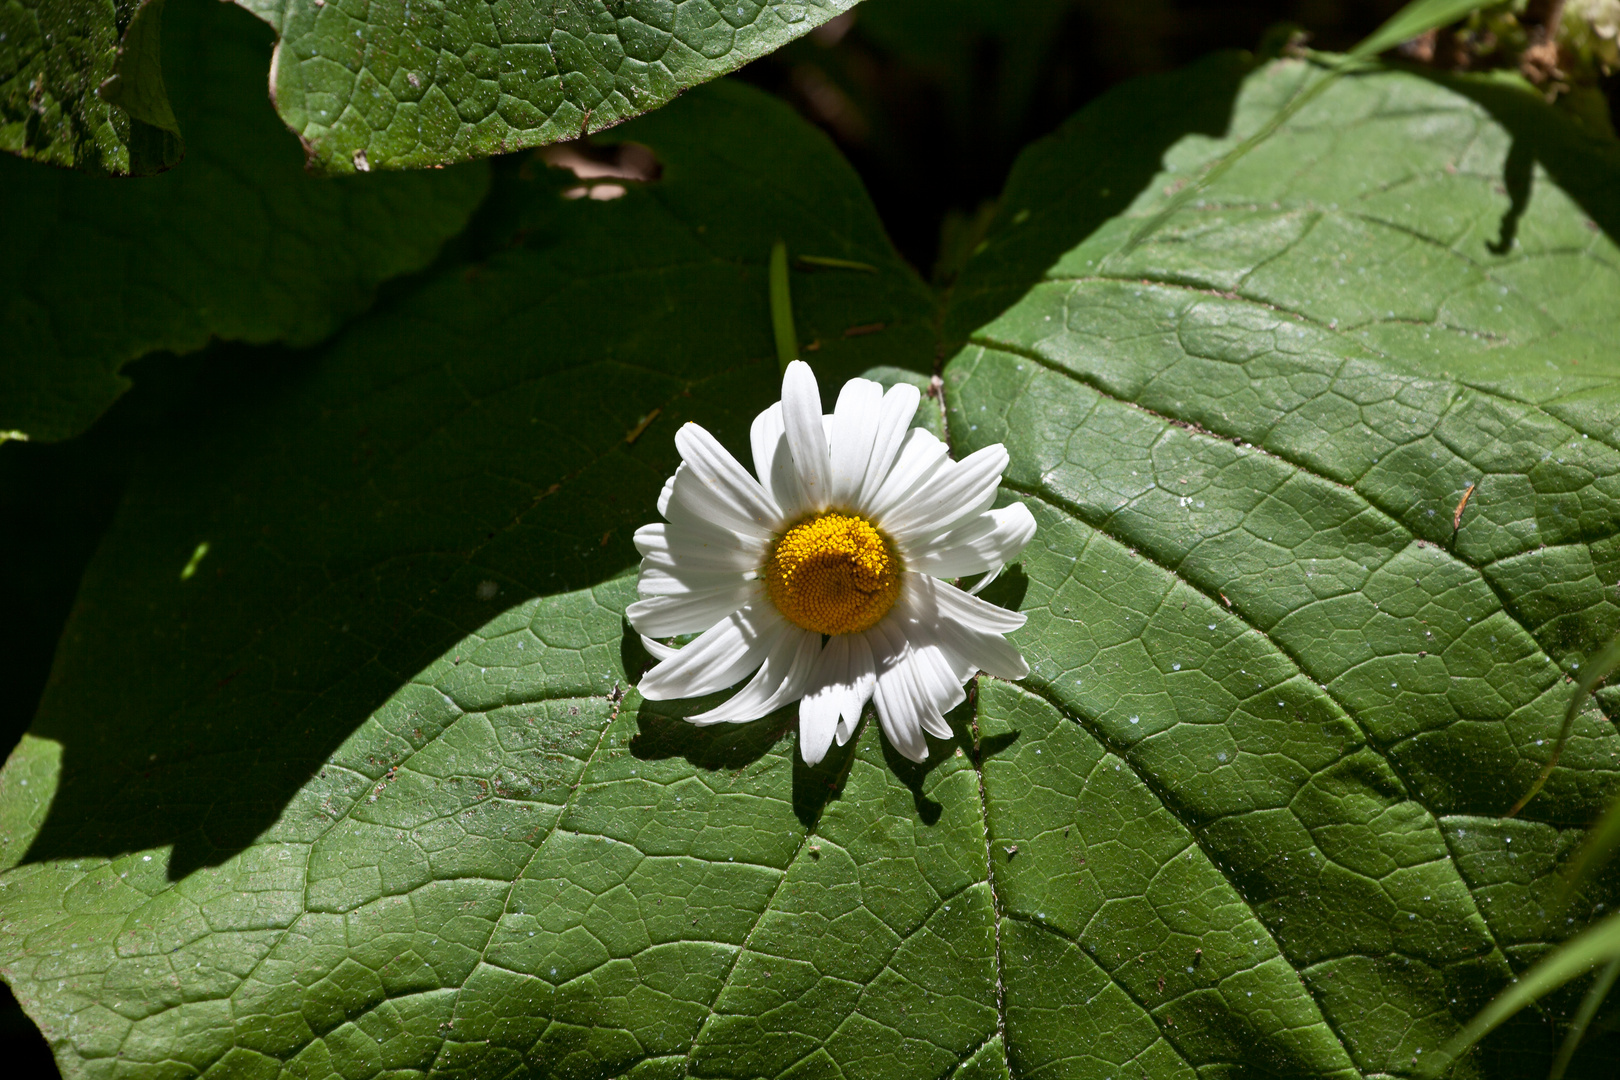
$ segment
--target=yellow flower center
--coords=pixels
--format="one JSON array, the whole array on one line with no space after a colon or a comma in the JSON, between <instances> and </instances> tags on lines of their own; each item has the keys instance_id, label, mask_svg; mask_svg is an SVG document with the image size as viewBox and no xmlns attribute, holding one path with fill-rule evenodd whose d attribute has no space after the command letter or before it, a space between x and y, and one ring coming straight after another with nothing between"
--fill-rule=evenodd
<instances>
[{"instance_id":1,"label":"yellow flower center","mask_svg":"<svg viewBox=\"0 0 1620 1080\"><path fill-rule=\"evenodd\" d=\"M789 529L776 543L763 570L770 599L783 615L800 627L829 635L856 633L872 627L890 610L898 596L903 566L887 538L863 518L831 512L803 521Z\"/></svg>"}]
</instances>

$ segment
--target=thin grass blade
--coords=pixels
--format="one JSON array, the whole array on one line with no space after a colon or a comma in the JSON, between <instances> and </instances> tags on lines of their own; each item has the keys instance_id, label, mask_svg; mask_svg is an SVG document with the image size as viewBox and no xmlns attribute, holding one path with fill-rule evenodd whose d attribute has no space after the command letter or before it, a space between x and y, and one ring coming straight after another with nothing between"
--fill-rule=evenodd
<instances>
[{"instance_id":1,"label":"thin grass blade","mask_svg":"<svg viewBox=\"0 0 1620 1080\"><path fill-rule=\"evenodd\" d=\"M1620 958L1610 962L1599 974L1585 996L1574 1018L1558 1055L1549 1073L1549 1080L1561 1080L1591 1021L1613 987L1620 970Z\"/></svg>"},{"instance_id":2,"label":"thin grass blade","mask_svg":"<svg viewBox=\"0 0 1620 1080\"><path fill-rule=\"evenodd\" d=\"M785 372L789 364L799 358L796 332L793 317L789 279L789 268L785 242L778 240L772 245L768 273L770 307L775 345L781 370Z\"/></svg>"},{"instance_id":3,"label":"thin grass blade","mask_svg":"<svg viewBox=\"0 0 1620 1080\"><path fill-rule=\"evenodd\" d=\"M1585 664L1567 709L1562 727L1553 751L1539 776L1530 788L1503 817L1512 818L1539 793L1555 768L1566 745L1575 720L1593 690L1620 666L1620 635L1617 635L1607 646ZM1583 872L1587 864L1585 853L1578 862ZM1612 808L1606 818L1615 813Z\"/></svg>"},{"instance_id":4,"label":"thin grass blade","mask_svg":"<svg viewBox=\"0 0 1620 1080\"><path fill-rule=\"evenodd\" d=\"M1516 1013L1556 989L1599 966L1620 958L1620 914L1615 914L1560 946L1499 995L1441 1050L1434 1063L1424 1071L1430 1076L1437 1075L1489 1033Z\"/></svg>"},{"instance_id":5,"label":"thin grass blade","mask_svg":"<svg viewBox=\"0 0 1620 1080\"><path fill-rule=\"evenodd\" d=\"M1476 0L1414 0L1405 6L1365 39L1351 49L1349 55L1358 58L1372 57L1405 41L1454 22L1475 10L1485 6Z\"/></svg>"}]
</instances>

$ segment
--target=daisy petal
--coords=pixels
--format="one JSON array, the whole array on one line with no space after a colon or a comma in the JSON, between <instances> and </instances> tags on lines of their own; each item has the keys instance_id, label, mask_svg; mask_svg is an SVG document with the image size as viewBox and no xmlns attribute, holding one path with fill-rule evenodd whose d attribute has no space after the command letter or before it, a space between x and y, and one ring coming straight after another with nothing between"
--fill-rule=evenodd
<instances>
[{"instance_id":1,"label":"daisy petal","mask_svg":"<svg viewBox=\"0 0 1620 1080\"><path fill-rule=\"evenodd\" d=\"M1030 671L1028 664L1016 647L1002 635L981 633L947 622L938 632L941 646L953 661L958 670L968 672L963 681L977 671L983 671L995 677L1012 681L1023 679Z\"/></svg>"},{"instance_id":2,"label":"daisy petal","mask_svg":"<svg viewBox=\"0 0 1620 1080\"><path fill-rule=\"evenodd\" d=\"M963 508L947 528L952 529L968 522L991 509L994 505L1000 486L1000 477L998 476L995 483L986 484L981 490L977 501L968 506Z\"/></svg>"},{"instance_id":3,"label":"daisy petal","mask_svg":"<svg viewBox=\"0 0 1620 1080\"><path fill-rule=\"evenodd\" d=\"M670 658L663 660L643 676L638 686L641 695L650 700L666 700L705 695L734 684L741 676L759 666L770 649L792 627L766 603L745 606L732 612Z\"/></svg>"},{"instance_id":4,"label":"daisy petal","mask_svg":"<svg viewBox=\"0 0 1620 1080\"><path fill-rule=\"evenodd\" d=\"M919 605L925 601L936 605L939 618L952 620L979 632L997 634L1006 634L1021 628L1027 620L1027 616L993 605L946 582L923 575L908 573L902 592L914 594L913 604Z\"/></svg>"},{"instance_id":5,"label":"daisy petal","mask_svg":"<svg viewBox=\"0 0 1620 1080\"><path fill-rule=\"evenodd\" d=\"M781 402L785 432L796 469L803 497L803 509L820 510L828 504L828 480L830 469L819 390L811 367L801 361L792 361L784 374Z\"/></svg>"},{"instance_id":6,"label":"daisy petal","mask_svg":"<svg viewBox=\"0 0 1620 1080\"><path fill-rule=\"evenodd\" d=\"M950 620L942 618L932 595L922 589L909 589L887 621L907 645L903 663L907 667L922 708L918 715L919 724L930 733L942 738L953 737L942 715L965 700L963 685L978 669L950 653L944 646L941 631L955 628ZM937 584L932 579L920 579Z\"/></svg>"},{"instance_id":7,"label":"daisy petal","mask_svg":"<svg viewBox=\"0 0 1620 1080\"><path fill-rule=\"evenodd\" d=\"M914 681L904 636L893 619L886 619L867 633L876 654L877 673L874 690L874 701L884 734L897 751L911 761L920 762L926 759L928 751L922 732L922 715L928 709Z\"/></svg>"},{"instance_id":8,"label":"daisy petal","mask_svg":"<svg viewBox=\"0 0 1620 1080\"><path fill-rule=\"evenodd\" d=\"M773 497L786 519L798 518L804 512L803 497L791 452L787 443L781 403L777 401L755 418L751 428L751 442L756 474L760 482Z\"/></svg>"},{"instance_id":9,"label":"daisy petal","mask_svg":"<svg viewBox=\"0 0 1620 1080\"><path fill-rule=\"evenodd\" d=\"M967 514L976 513L992 499L1009 459L1004 445L996 444L978 451L948 468L938 469L884 513L883 528L909 553L912 546L947 529Z\"/></svg>"},{"instance_id":10,"label":"daisy petal","mask_svg":"<svg viewBox=\"0 0 1620 1080\"><path fill-rule=\"evenodd\" d=\"M644 647L650 656L659 661L667 659L679 653L679 649L665 644L642 633L640 637Z\"/></svg>"},{"instance_id":11,"label":"daisy petal","mask_svg":"<svg viewBox=\"0 0 1620 1080\"><path fill-rule=\"evenodd\" d=\"M921 394L917 387L900 382L884 394L873 435L871 454L855 505L861 508L867 507L876 496L895 462L920 401Z\"/></svg>"},{"instance_id":12,"label":"daisy petal","mask_svg":"<svg viewBox=\"0 0 1620 1080\"><path fill-rule=\"evenodd\" d=\"M708 431L696 423L688 422L677 431L674 441L694 479L712 492L714 498L727 512L767 534L779 530L784 523L781 510L765 490ZM681 484L677 475L676 500L681 497Z\"/></svg>"},{"instance_id":13,"label":"daisy petal","mask_svg":"<svg viewBox=\"0 0 1620 1080\"><path fill-rule=\"evenodd\" d=\"M875 495L862 507L863 511L877 523L887 528L886 515L890 509L902 504L911 491L941 471L954 468L956 464L947 460L945 444L926 430L911 428L905 435L894 463Z\"/></svg>"},{"instance_id":14,"label":"daisy petal","mask_svg":"<svg viewBox=\"0 0 1620 1080\"><path fill-rule=\"evenodd\" d=\"M986 511L940 535L908 548L907 565L910 569L940 578L951 578L986 572L1003 565L1018 555L1033 536L1036 526L1033 515L1023 503L1016 503L998 510Z\"/></svg>"},{"instance_id":15,"label":"daisy petal","mask_svg":"<svg viewBox=\"0 0 1620 1080\"><path fill-rule=\"evenodd\" d=\"M738 533L760 542L768 541L772 531L755 524L740 508L728 503L720 494L697 477L689 464L684 463L677 468L671 497L664 513L669 522L694 531L718 531Z\"/></svg>"},{"instance_id":16,"label":"daisy petal","mask_svg":"<svg viewBox=\"0 0 1620 1080\"><path fill-rule=\"evenodd\" d=\"M646 564L672 569L729 570L741 573L758 570L768 551L768 544L758 538L746 537L716 527L702 530L665 523L657 523L640 527L634 535L634 541Z\"/></svg>"},{"instance_id":17,"label":"daisy petal","mask_svg":"<svg viewBox=\"0 0 1620 1080\"><path fill-rule=\"evenodd\" d=\"M848 635L850 652L848 674L848 686L840 707L842 735L839 741L841 746L858 725L863 711L874 692L876 673L873 649L866 634Z\"/></svg>"},{"instance_id":18,"label":"daisy petal","mask_svg":"<svg viewBox=\"0 0 1620 1080\"><path fill-rule=\"evenodd\" d=\"M941 611L940 592L954 587L930 578L919 578L906 593L906 609L901 615L906 636L914 648L938 646L959 685L981 670L997 677L1013 680L1022 679L1030 669L1016 647L1000 634L980 629Z\"/></svg>"},{"instance_id":19,"label":"daisy petal","mask_svg":"<svg viewBox=\"0 0 1620 1080\"><path fill-rule=\"evenodd\" d=\"M973 586L966 590L970 596L979 596L985 588L996 580L1005 568L1004 566L997 566L982 577Z\"/></svg>"},{"instance_id":20,"label":"daisy petal","mask_svg":"<svg viewBox=\"0 0 1620 1080\"><path fill-rule=\"evenodd\" d=\"M649 564L644 561L641 567L638 582L639 595L644 599L661 596L686 596L706 594L744 583L749 579L737 571L717 571L685 568L675 569Z\"/></svg>"},{"instance_id":21,"label":"daisy petal","mask_svg":"<svg viewBox=\"0 0 1620 1080\"><path fill-rule=\"evenodd\" d=\"M821 651L799 707L799 749L805 763L812 766L820 762L832 743L839 720L839 713L848 673L850 635L831 636Z\"/></svg>"},{"instance_id":22,"label":"daisy petal","mask_svg":"<svg viewBox=\"0 0 1620 1080\"><path fill-rule=\"evenodd\" d=\"M959 677L939 646L935 644L924 644L920 646L913 640L910 659L912 677L928 706L918 718L923 729L938 738L949 739L954 737L954 733L942 715L965 700L964 679Z\"/></svg>"},{"instance_id":23,"label":"daisy petal","mask_svg":"<svg viewBox=\"0 0 1620 1080\"><path fill-rule=\"evenodd\" d=\"M914 762L921 762L927 759L927 748L917 716L920 710L913 704L910 689L892 672L889 677L878 679L874 698L881 726L886 738L901 755Z\"/></svg>"},{"instance_id":24,"label":"daisy petal","mask_svg":"<svg viewBox=\"0 0 1620 1080\"><path fill-rule=\"evenodd\" d=\"M802 695L808 683L821 647L820 635L790 626L783 631L771 647L754 677L730 699L710 710L687 718L690 722L702 726L724 722L745 722L758 719Z\"/></svg>"},{"instance_id":25,"label":"daisy petal","mask_svg":"<svg viewBox=\"0 0 1620 1080\"><path fill-rule=\"evenodd\" d=\"M873 449L884 395L881 384L865 379L851 379L843 385L827 433L830 457L829 501L833 506L851 507L859 497Z\"/></svg>"},{"instance_id":26,"label":"daisy petal","mask_svg":"<svg viewBox=\"0 0 1620 1080\"><path fill-rule=\"evenodd\" d=\"M658 510L670 523L700 534L718 533L722 536L742 536L760 544L770 539L770 531L760 528L739 512L729 512L710 488L693 474L692 466L682 461L658 498Z\"/></svg>"},{"instance_id":27,"label":"daisy petal","mask_svg":"<svg viewBox=\"0 0 1620 1080\"><path fill-rule=\"evenodd\" d=\"M744 581L732 586L701 593L649 597L632 602L626 609L626 615L633 627L640 633L661 637L706 631L728 616L754 601L769 609L768 601L764 600L764 586L756 581Z\"/></svg>"}]
</instances>

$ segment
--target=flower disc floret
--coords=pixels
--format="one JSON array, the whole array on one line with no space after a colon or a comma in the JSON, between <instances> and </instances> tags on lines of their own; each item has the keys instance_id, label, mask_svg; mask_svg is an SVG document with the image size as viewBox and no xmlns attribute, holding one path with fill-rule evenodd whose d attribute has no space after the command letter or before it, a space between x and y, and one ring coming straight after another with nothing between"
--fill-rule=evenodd
<instances>
[{"instance_id":1,"label":"flower disc floret","mask_svg":"<svg viewBox=\"0 0 1620 1080\"><path fill-rule=\"evenodd\" d=\"M785 618L805 629L828 635L860 633L872 627L890 611L899 595L903 569L892 545L877 528L861 517L832 512L810 518L788 529L774 545L763 571L770 599Z\"/></svg>"}]
</instances>

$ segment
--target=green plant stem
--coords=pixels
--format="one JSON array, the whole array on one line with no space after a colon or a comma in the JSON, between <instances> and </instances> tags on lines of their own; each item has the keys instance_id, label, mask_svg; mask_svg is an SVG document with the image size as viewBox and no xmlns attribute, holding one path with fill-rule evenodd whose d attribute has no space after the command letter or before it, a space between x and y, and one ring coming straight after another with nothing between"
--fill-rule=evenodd
<instances>
[{"instance_id":1,"label":"green plant stem","mask_svg":"<svg viewBox=\"0 0 1620 1080\"><path fill-rule=\"evenodd\" d=\"M1615 799L1598 823L1590 829L1584 842L1574 861L1567 867L1564 894L1565 900L1588 874L1597 866L1606 861L1620 845L1620 799Z\"/></svg>"},{"instance_id":2,"label":"green plant stem","mask_svg":"<svg viewBox=\"0 0 1620 1080\"><path fill-rule=\"evenodd\" d=\"M1587 662L1566 711L1565 717L1553 751L1538 777L1529 789L1503 817L1512 818L1541 791L1559 761L1580 710L1594 689L1620 666L1620 635L1617 635L1605 648ZM1577 865L1582 873L1591 859L1584 853ZM1606 832L1601 826L1596 833L1601 836ZM1607 832L1612 833L1615 828L1611 825Z\"/></svg>"},{"instance_id":3,"label":"green plant stem","mask_svg":"<svg viewBox=\"0 0 1620 1080\"><path fill-rule=\"evenodd\" d=\"M877 273L877 267L867 263L833 257L808 255L799 255L794 258L794 263L801 268L816 268L839 269L870 273Z\"/></svg>"},{"instance_id":4,"label":"green plant stem","mask_svg":"<svg viewBox=\"0 0 1620 1080\"><path fill-rule=\"evenodd\" d=\"M1561 1080L1588 1026L1620 975L1620 957L1609 963L1599 974L1583 999L1562 1046L1549 1074L1549 1080Z\"/></svg>"},{"instance_id":5,"label":"green plant stem","mask_svg":"<svg viewBox=\"0 0 1620 1080\"><path fill-rule=\"evenodd\" d=\"M1351 49L1349 55L1356 57L1370 57L1427 32L1457 21L1475 10L1489 5L1481 0L1412 0L1365 39Z\"/></svg>"},{"instance_id":6,"label":"green plant stem","mask_svg":"<svg viewBox=\"0 0 1620 1080\"><path fill-rule=\"evenodd\" d=\"M785 372L789 364L799 358L796 332L793 319L786 242L778 240L772 246L769 264L769 292L772 323L776 349L781 370Z\"/></svg>"},{"instance_id":7,"label":"green plant stem","mask_svg":"<svg viewBox=\"0 0 1620 1080\"><path fill-rule=\"evenodd\" d=\"M1510 1017L1550 992L1600 965L1620 958L1620 915L1616 913L1555 949L1485 1007L1441 1051L1436 1061L1440 1068L1428 1067L1423 1075L1436 1075Z\"/></svg>"}]
</instances>

